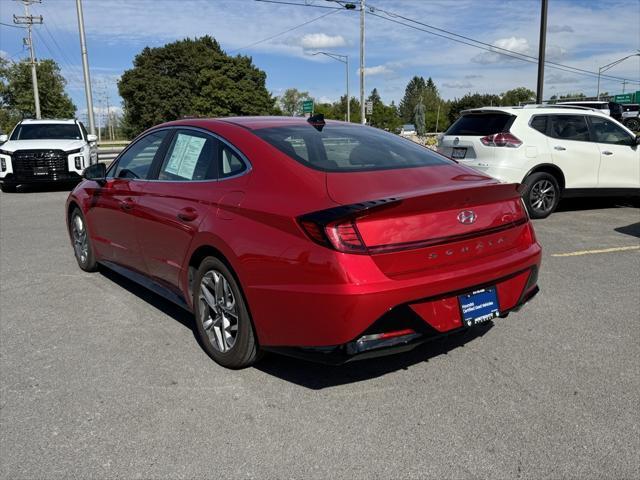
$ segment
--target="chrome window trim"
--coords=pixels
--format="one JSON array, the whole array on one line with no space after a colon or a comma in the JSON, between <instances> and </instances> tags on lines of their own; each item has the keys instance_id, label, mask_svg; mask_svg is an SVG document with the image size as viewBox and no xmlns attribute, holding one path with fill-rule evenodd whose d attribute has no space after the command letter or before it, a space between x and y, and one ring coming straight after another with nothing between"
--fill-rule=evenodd
<instances>
[{"instance_id":1,"label":"chrome window trim","mask_svg":"<svg viewBox=\"0 0 640 480\"><path fill-rule=\"evenodd\" d=\"M252 171L252 164L244 154L234 145L224 138L217 134L206 129L198 127L177 125L173 125L150 130L144 136L154 133L166 130L192 130L207 135L211 136L231 149L242 160L247 168L238 174L221 178L197 180L172 180L150 179L122 179L131 181L144 182L179 183L195 183L218 182L238 178ZM134 143L143 138L143 136L139 136L126 147L114 160L107 171L107 177L114 164L118 162L120 158Z\"/></svg>"}]
</instances>

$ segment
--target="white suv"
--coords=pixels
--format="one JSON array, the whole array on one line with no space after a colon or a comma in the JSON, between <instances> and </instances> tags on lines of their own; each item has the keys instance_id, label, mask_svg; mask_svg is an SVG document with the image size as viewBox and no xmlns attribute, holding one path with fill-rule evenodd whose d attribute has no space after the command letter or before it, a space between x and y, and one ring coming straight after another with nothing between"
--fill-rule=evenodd
<instances>
[{"instance_id":1,"label":"white suv","mask_svg":"<svg viewBox=\"0 0 640 480\"><path fill-rule=\"evenodd\" d=\"M79 182L82 171L88 166L97 162L97 136L88 134L82 122L71 120L23 120L17 124L10 135L0 135L0 187L3 192L14 191L18 185L52 182Z\"/></svg>"},{"instance_id":2,"label":"white suv","mask_svg":"<svg viewBox=\"0 0 640 480\"><path fill-rule=\"evenodd\" d=\"M578 107L551 107L532 105L523 107L487 107L463 111L460 118L440 137L437 148L439 152L461 163L472 167L503 181L526 184L523 198L532 218L544 218L553 212L561 197L597 195L624 196L640 196L640 155L639 138L624 126L599 111Z\"/></svg>"}]
</instances>

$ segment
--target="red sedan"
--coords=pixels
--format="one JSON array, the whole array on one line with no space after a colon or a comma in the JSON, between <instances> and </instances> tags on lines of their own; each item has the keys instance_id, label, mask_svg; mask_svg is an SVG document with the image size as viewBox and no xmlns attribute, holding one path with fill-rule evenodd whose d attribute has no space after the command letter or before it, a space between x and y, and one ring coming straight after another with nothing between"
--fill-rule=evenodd
<instances>
[{"instance_id":1,"label":"red sedan","mask_svg":"<svg viewBox=\"0 0 640 480\"><path fill-rule=\"evenodd\" d=\"M69 195L66 211L69 231L78 265L91 272L101 264L127 276L193 312L196 330L206 352L221 365L235 369L253 364L265 349L333 363L410 349L427 339L469 328L518 309L536 294L541 250L515 184L503 184L405 139L378 129L317 118L258 117L179 120L154 127L137 137L106 170L102 163L85 169L85 180Z\"/></svg>"}]
</instances>

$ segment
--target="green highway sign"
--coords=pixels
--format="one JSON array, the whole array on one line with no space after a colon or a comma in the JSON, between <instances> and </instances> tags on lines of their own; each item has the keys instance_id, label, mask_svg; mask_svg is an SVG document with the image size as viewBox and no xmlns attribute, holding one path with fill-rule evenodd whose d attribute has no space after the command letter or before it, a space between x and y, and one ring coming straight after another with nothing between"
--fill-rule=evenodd
<instances>
[{"instance_id":1,"label":"green highway sign","mask_svg":"<svg viewBox=\"0 0 640 480\"><path fill-rule=\"evenodd\" d=\"M302 102L302 109L303 113L312 113L314 104L313 100L306 100Z\"/></svg>"},{"instance_id":2,"label":"green highway sign","mask_svg":"<svg viewBox=\"0 0 640 480\"><path fill-rule=\"evenodd\" d=\"M628 93L626 94L615 95L614 98L614 102L619 103L625 104L628 103L633 103L633 97L634 97L633 93Z\"/></svg>"}]
</instances>

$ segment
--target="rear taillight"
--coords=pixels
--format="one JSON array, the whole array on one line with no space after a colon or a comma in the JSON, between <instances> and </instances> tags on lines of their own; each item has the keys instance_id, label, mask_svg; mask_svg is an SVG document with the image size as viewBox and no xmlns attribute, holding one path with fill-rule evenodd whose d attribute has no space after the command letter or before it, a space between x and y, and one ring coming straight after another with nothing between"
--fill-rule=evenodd
<instances>
[{"instance_id":1,"label":"rear taillight","mask_svg":"<svg viewBox=\"0 0 640 480\"><path fill-rule=\"evenodd\" d=\"M367 201L356 204L340 206L304 215L298 218L298 222L308 237L317 244L345 253L365 254L369 253L356 225L356 219L372 212L398 204L400 200L396 198L387 198L378 200Z\"/></svg>"},{"instance_id":2,"label":"rear taillight","mask_svg":"<svg viewBox=\"0 0 640 480\"><path fill-rule=\"evenodd\" d=\"M501 147L516 148L522 145L522 141L515 136L509 132L504 132L491 135L489 135L481 138L480 141L486 146L497 147Z\"/></svg>"},{"instance_id":3,"label":"rear taillight","mask_svg":"<svg viewBox=\"0 0 640 480\"><path fill-rule=\"evenodd\" d=\"M362 240L353 219L342 222L333 222L324 226L311 220L301 220L300 224L310 239L319 244L346 253L367 253L367 249Z\"/></svg>"}]
</instances>

